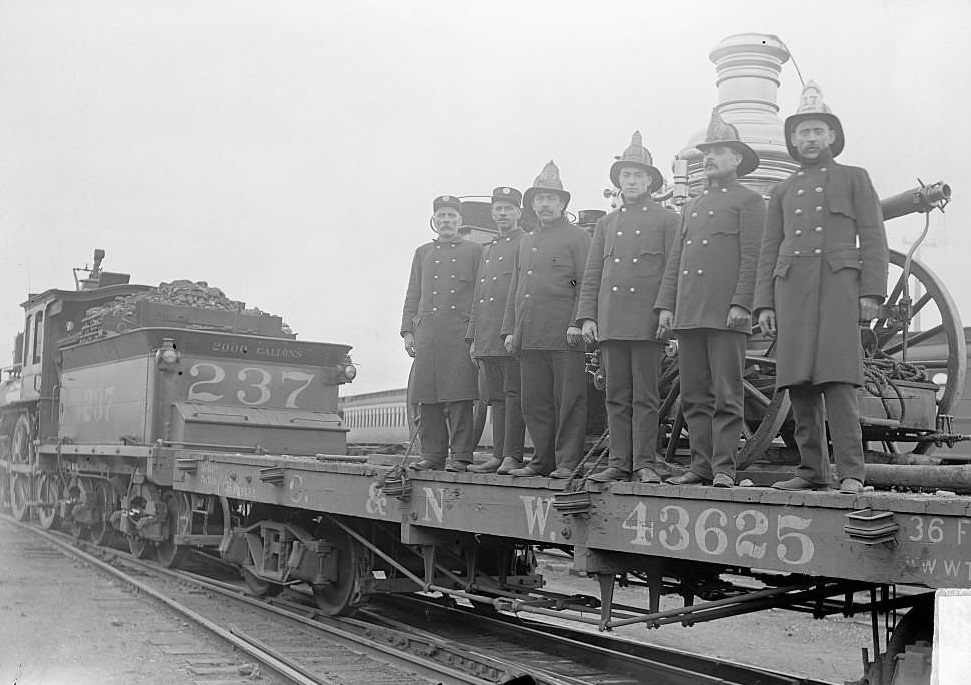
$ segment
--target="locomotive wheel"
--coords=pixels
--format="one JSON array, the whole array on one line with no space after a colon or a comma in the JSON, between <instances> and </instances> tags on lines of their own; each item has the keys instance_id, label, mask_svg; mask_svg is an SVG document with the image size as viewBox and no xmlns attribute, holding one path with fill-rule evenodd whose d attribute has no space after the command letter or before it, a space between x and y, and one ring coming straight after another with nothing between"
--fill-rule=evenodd
<instances>
[{"instance_id":1,"label":"locomotive wheel","mask_svg":"<svg viewBox=\"0 0 971 685\"><path fill-rule=\"evenodd\" d=\"M940 385L937 404L939 414L952 414L961 398L967 369L967 347L962 323L955 303L939 278L917 259L911 261L910 274L907 285L913 303L911 307L912 317L907 343L907 361L925 366L932 381ZM876 357L889 357L897 361L903 361L904 349L901 337L888 319L878 319L872 326L878 348ZM891 250L889 277L890 287L886 303L890 307L899 307L903 300L905 254ZM912 444L915 453L930 453L936 446L931 442ZM894 443L884 443L887 452L901 452Z\"/></svg>"},{"instance_id":2,"label":"locomotive wheel","mask_svg":"<svg viewBox=\"0 0 971 685\"><path fill-rule=\"evenodd\" d=\"M317 537L324 539L334 547L333 553L338 555L338 577L335 582L313 586L313 593L317 605L326 616L347 616L353 614L364 600L361 589L359 569L364 561L361 546L336 525L325 523L317 530Z\"/></svg>"},{"instance_id":3,"label":"locomotive wheel","mask_svg":"<svg viewBox=\"0 0 971 685\"><path fill-rule=\"evenodd\" d=\"M19 415L15 423L11 439L10 452L11 460L15 463L32 463L33 459L33 447L32 443L30 422L28 414L24 413Z\"/></svg>"},{"instance_id":4,"label":"locomotive wheel","mask_svg":"<svg viewBox=\"0 0 971 685\"><path fill-rule=\"evenodd\" d=\"M100 514L100 522L88 527L91 540L100 546L109 546L114 538L115 531L110 522L111 515L119 506L117 497L113 486L108 482L99 480L94 485L92 496L96 497Z\"/></svg>"},{"instance_id":5,"label":"locomotive wheel","mask_svg":"<svg viewBox=\"0 0 971 685\"><path fill-rule=\"evenodd\" d=\"M29 474L15 473L10 479L10 494L11 512L14 518L19 521L24 521L28 518L30 510L29 502L31 498L31 482Z\"/></svg>"},{"instance_id":6,"label":"locomotive wheel","mask_svg":"<svg viewBox=\"0 0 971 685\"><path fill-rule=\"evenodd\" d=\"M180 534L189 534L191 530L191 513L187 494L170 491L164 494L162 500L166 506L166 518L169 538L156 544L156 554L159 562L166 568L178 568L189 554L189 547L174 543L174 536Z\"/></svg>"},{"instance_id":7,"label":"locomotive wheel","mask_svg":"<svg viewBox=\"0 0 971 685\"><path fill-rule=\"evenodd\" d=\"M253 573L250 569L244 567L240 569L241 575L250 593L255 596L260 597L273 597L279 595L283 590L285 586L262 579Z\"/></svg>"},{"instance_id":8,"label":"locomotive wheel","mask_svg":"<svg viewBox=\"0 0 971 685\"><path fill-rule=\"evenodd\" d=\"M8 471L4 468L0 467L0 512L6 513L10 512L11 498L11 480Z\"/></svg>"},{"instance_id":9,"label":"locomotive wheel","mask_svg":"<svg viewBox=\"0 0 971 685\"><path fill-rule=\"evenodd\" d=\"M58 521L57 504L61 491L60 479L56 476L52 474L45 474L40 477L38 484L38 500L42 502L51 503L50 507L38 505L36 509L40 526L45 529L50 529L54 527Z\"/></svg>"}]
</instances>

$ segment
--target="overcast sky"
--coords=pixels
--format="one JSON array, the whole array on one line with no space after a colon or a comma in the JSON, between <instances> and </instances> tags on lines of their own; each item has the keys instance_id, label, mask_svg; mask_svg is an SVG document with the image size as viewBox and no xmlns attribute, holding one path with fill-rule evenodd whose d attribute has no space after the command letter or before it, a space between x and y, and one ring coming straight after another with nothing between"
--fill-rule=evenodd
<instances>
[{"instance_id":1,"label":"overcast sky","mask_svg":"<svg viewBox=\"0 0 971 685\"><path fill-rule=\"evenodd\" d=\"M971 4L963 0L871 0L799 2L549 2L507 1L337 2L0 0L0 364L9 364L13 336L24 326L20 305L28 291L73 287L71 268L89 263L94 247L106 249L105 270L131 272L134 282L153 284L180 278L206 280L236 299L283 316L302 339L350 343L361 372L350 393L404 386L409 364L397 333L412 251L431 236L427 223L436 194L483 195L502 183L527 188L548 159L556 159L574 208L603 208L610 164L640 128L657 165L668 177L672 158L706 122L717 95L709 51L729 34L754 31L776 34L788 45L805 78L816 79L848 135L842 162L867 167L881 196L896 194L923 181L946 180L955 191L946 215L935 213L922 259L944 279L971 326L971 166L968 158ZM783 116L793 113L801 86L791 62L784 67L779 97ZM914 216L888 223L891 246L901 249L924 225Z\"/></svg>"}]
</instances>

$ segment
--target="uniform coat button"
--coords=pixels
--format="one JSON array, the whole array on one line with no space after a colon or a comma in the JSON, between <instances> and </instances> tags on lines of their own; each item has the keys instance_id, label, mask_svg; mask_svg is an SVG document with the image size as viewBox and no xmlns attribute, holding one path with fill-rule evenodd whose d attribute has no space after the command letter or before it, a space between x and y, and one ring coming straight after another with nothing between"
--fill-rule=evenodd
<instances>
[{"instance_id":1,"label":"uniform coat button","mask_svg":"<svg viewBox=\"0 0 971 685\"><path fill-rule=\"evenodd\" d=\"M708 213L709 216L714 216L714 212L713 210L709 210Z\"/></svg>"},{"instance_id":2,"label":"uniform coat button","mask_svg":"<svg viewBox=\"0 0 971 685\"><path fill-rule=\"evenodd\" d=\"M452 258L451 261L451 262L455 263L457 261L456 258Z\"/></svg>"},{"instance_id":3,"label":"uniform coat button","mask_svg":"<svg viewBox=\"0 0 971 685\"><path fill-rule=\"evenodd\" d=\"M727 193L728 191L728 189L726 188L722 188L721 191L723 193Z\"/></svg>"},{"instance_id":4,"label":"uniform coat button","mask_svg":"<svg viewBox=\"0 0 971 685\"><path fill-rule=\"evenodd\" d=\"M805 174L805 172L803 171L798 171L797 174L797 176L804 176Z\"/></svg>"},{"instance_id":5,"label":"uniform coat button","mask_svg":"<svg viewBox=\"0 0 971 685\"><path fill-rule=\"evenodd\" d=\"M696 212L692 212L691 217L697 217L698 215L698 213Z\"/></svg>"},{"instance_id":6,"label":"uniform coat button","mask_svg":"<svg viewBox=\"0 0 971 685\"><path fill-rule=\"evenodd\" d=\"M818 185L815 189L816 194L817 193L821 193L823 192L823 188L819 186Z\"/></svg>"},{"instance_id":7,"label":"uniform coat button","mask_svg":"<svg viewBox=\"0 0 971 685\"><path fill-rule=\"evenodd\" d=\"M435 265L440 263L440 260L436 260L438 259L434 260Z\"/></svg>"},{"instance_id":8,"label":"uniform coat button","mask_svg":"<svg viewBox=\"0 0 971 685\"><path fill-rule=\"evenodd\" d=\"M709 242L708 239L703 239L702 241L702 245L708 245Z\"/></svg>"},{"instance_id":9,"label":"uniform coat button","mask_svg":"<svg viewBox=\"0 0 971 685\"><path fill-rule=\"evenodd\" d=\"M703 193L703 195L705 195L709 194L709 191L708 190L704 190Z\"/></svg>"},{"instance_id":10,"label":"uniform coat button","mask_svg":"<svg viewBox=\"0 0 971 685\"><path fill-rule=\"evenodd\" d=\"M635 292L635 288L634 287L630 287L629 290L631 293Z\"/></svg>"},{"instance_id":11,"label":"uniform coat button","mask_svg":"<svg viewBox=\"0 0 971 685\"><path fill-rule=\"evenodd\" d=\"M821 212L823 209L823 207L821 206L816 206L815 209L816 212Z\"/></svg>"},{"instance_id":12,"label":"uniform coat button","mask_svg":"<svg viewBox=\"0 0 971 685\"><path fill-rule=\"evenodd\" d=\"M437 307L433 307L432 310L434 312L436 312L438 308Z\"/></svg>"},{"instance_id":13,"label":"uniform coat button","mask_svg":"<svg viewBox=\"0 0 971 685\"><path fill-rule=\"evenodd\" d=\"M451 289L450 292L450 294L455 294L455 289Z\"/></svg>"},{"instance_id":14,"label":"uniform coat button","mask_svg":"<svg viewBox=\"0 0 971 685\"><path fill-rule=\"evenodd\" d=\"M704 273L703 269L698 269L697 272L697 274L702 275Z\"/></svg>"},{"instance_id":15,"label":"uniform coat button","mask_svg":"<svg viewBox=\"0 0 971 685\"><path fill-rule=\"evenodd\" d=\"M495 276L493 276L492 280L495 281L497 280L497 277Z\"/></svg>"},{"instance_id":16,"label":"uniform coat button","mask_svg":"<svg viewBox=\"0 0 971 685\"><path fill-rule=\"evenodd\" d=\"M440 277L436 274L434 274L433 277L433 279L437 279Z\"/></svg>"},{"instance_id":17,"label":"uniform coat button","mask_svg":"<svg viewBox=\"0 0 971 685\"><path fill-rule=\"evenodd\" d=\"M627 207L621 207L621 212L625 212L627 211Z\"/></svg>"},{"instance_id":18,"label":"uniform coat button","mask_svg":"<svg viewBox=\"0 0 971 685\"><path fill-rule=\"evenodd\" d=\"M528 299L530 296L530 294L528 293L524 295L525 296L523 297Z\"/></svg>"},{"instance_id":19,"label":"uniform coat button","mask_svg":"<svg viewBox=\"0 0 971 685\"><path fill-rule=\"evenodd\" d=\"M614 260L615 263L620 263L621 261L622 260L618 257L615 257Z\"/></svg>"},{"instance_id":20,"label":"uniform coat button","mask_svg":"<svg viewBox=\"0 0 971 685\"><path fill-rule=\"evenodd\" d=\"M538 251L538 248L534 247L532 247L530 251L534 253Z\"/></svg>"},{"instance_id":21,"label":"uniform coat button","mask_svg":"<svg viewBox=\"0 0 971 685\"><path fill-rule=\"evenodd\" d=\"M686 240L686 245L691 245L693 241L691 239L687 239L689 240Z\"/></svg>"},{"instance_id":22,"label":"uniform coat button","mask_svg":"<svg viewBox=\"0 0 971 685\"><path fill-rule=\"evenodd\" d=\"M801 229L797 229L794 231L795 235L802 235L802 231Z\"/></svg>"},{"instance_id":23,"label":"uniform coat button","mask_svg":"<svg viewBox=\"0 0 971 685\"><path fill-rule=\"evenodd\" d=\"M646 206L642 206L642 211L647 211L647 207Z\"/></svg>"},{"instance_id":24,"label":"uniform coat button","mask_svg":"<svg viewBox=\"0 0 971 685\"><path fill-rule=\"evenodd\" d=\"M815 252L813 253L818 255L822 253L822 249L818 248L816 248L812 251Z\"/></svg>"},{"instance_id":25,"label":"uniform coat button","mask_svg":"<svg viewBox=\"0 0 971 685\"><path fill-rule=\"evenodd\" d=\"M455 279L456 277L455 273L454 275L453 273L450 277L450 278Z\"/></svg>"},{"instance_id":26,"label":"uniform coat button","mask_svg":"<svg viewBox=\"0 0 971 685\"><path fill-rule=\"evenodd\" d=\"M797 256L798 256L802 253L798 250L794 250L793 254Z\"/></svg>"},{"instance_id":27,"label":"uniform coat button","mask_svg":"<svg viewBox=\"0 0 971 685\"><path fill-rule=\"evenodd\" d=\"M801 215L803 212L803 210L798 208L794 210L794 214L797 215Z\"/></svg>"},{"instance_id":28,"label":"uniform coat button","mask_svg":"<svg viewBox=\"0 0 971 685\"><path fill-rule=\"evenodd\" d=\"M814 229L815 232L820 233L823 231L823 227L821 226L816 226Z\"/></svg>"},{"instance_id":29,"label":"uniform coat button","mask_svg":"<svg viewBox=\"0 0 971 685\"><path fill-rule=\"evenodd\" d=\"M486 279L481 277L480 282L484 283Z\"/></svg>"},{"instance_id":30,"label":"uniform coat button","mask_svg":"<svg viewBox=\"0 0 971 685\"><path fill-rule=\"evenodd\" d=\"M451 304L450 309L454 310L456 309L456 305L452 305Z\"/></svg>"},{"instance_id":31,"label":"uniform coat button","mask_svg":"<svg viewBox=\"0 0 971 685\"><path fill-rule=\"evenodd\" d=\"M687 270L682 271L683 275L688 275L689 271Z\"/></svg>"},{"instance_id":32,"label":"uniform coat button","mask_svg":"<svg viewBox=\"0 0 971 685\"><path fill-rule=\"evenodd\" d=\"M501 255L499 258L498 256L498 261L502 261L503 259L503 258Z\"/></svg>"},{"instance_id":33,"label":"uniform coat button","mask_svg":"<svg viewBox=\"0 0 971 685\"><path fill-rule=\"evenodd\" d=\"M636 263L638 262L638 258L636 257L632 259L632 263Z\"/></svg>"},{"instance_id":34,"label":"uniform coat button","mask_svg":"<svg viewBox=\"0 0 971 685\"><path fill-rule=\"evenodd\" d=\"M620 289L616 285L612 287L612 291L615 292L616 292Z\"/></svg>"},{"instance_id":35,"label":"uniform coat button","mask_svg":"<svg viewBox=\"0 0 971 685\"><path fill-rule=\"evenodd\" d=\"M487 259L485 260L485 264L489 264L491 260Z\"/></svg>"},{"instance_id":36,"label":"uniform coat button","mask_svg":"<svg viewBox=\"0 0 971 685\"><path fill-rule=\"evenodd\" d=\"M432 295L438 295L438 291L434 291L433 290Z\"/></svg>"},{"instance_id":37,"label":"uniform coat button","mask_svg":"<svg viewBox=\"0 0 971 685\"><path fill-rule=\"evenodd\" d=\"M621 231L617 231L617 235L618 237L622 237L623 236L623 232Z\"/></svg>"},{"instance_id":38,"label":"uniform coat button","mask_svg":"<svg viewBox=\"0 0 971 685\"><path fill-rule=\"evenodd\" d=\"M528 275L532 275L533 273L533 271L531 270L529 270L525 273Z\"/></svg>"},{"instance_id":39,"label":"uniform coat button","mask_svg":"<svg viewBox=\"0 0 971 685\"><path fill-rule=\"evenodd\" d=\"M484 303L485 300L483 299L485 298L479 300L480 303Z\"/></svg>"},{"instance_id":40,"label":"uniform coat button","mask_svg":"<svg viewBox=\"0 0 971 685\"><path fill-rule=\"evenodd\" d=\"M805 190L803 189L799 189L796 194L799 196L801 196L805 194Z\"/></svg>"},{"instance_id":41,"label":"uniform coat button","mask_svg":"<svg viewBox=\"0 0 971 685\"><path fill-rule=\"evenodd\" d=\"M639 230L635 230L635 235L639 236L641 233L641 231Z\"/></svg>"},{"instance_id":42,"label":"uniform coat button","mask_svg":"<svg viewBox=\"0 0 971 685\"><path fill-rule=\"evenodd\" d=\"M489 300L491 302L492 302L496 299L494 297L490 297Z\"/></svg>"},{"instance_id":43,"label":"uniform coat button","mask_svg":"<svg viewBox=\"0 0 971 685\"><path fill-rule=\"evenodd\" d=\"M820 171L825 173L827 170L827 168L825 167L821 167Z\"/></svg>"}]
</instances>

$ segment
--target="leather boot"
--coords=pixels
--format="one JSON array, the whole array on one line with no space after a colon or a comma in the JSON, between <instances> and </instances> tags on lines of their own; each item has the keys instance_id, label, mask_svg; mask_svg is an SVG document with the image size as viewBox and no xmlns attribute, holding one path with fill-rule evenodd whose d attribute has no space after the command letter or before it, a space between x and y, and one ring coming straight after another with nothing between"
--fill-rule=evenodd
<instances>
[{"instance_id":1,"label":"leather boot","mask_svg":"<svg viewBox=\"0 0 971 685\"><path fill-rule=\"evenodd\" d=\"M502 462L498 457L492 457L485 462L478 464L469 465L467 471L474 473L495 473Z\"/></svg>"},{"instance_id":2,"label":"leather boot","mask_svg":"<svg viewBox=\"0 0 971 685\"><path fill-rule=\"evenodd\" d=\"M620 481L630 481L630 473L618 467L609 467L589 477L588 480L594 482L602 483Z\"/></svg>"},{"instance_id":3,"label":"leather boot","mask_svg":"<svg viewBox=\"0 0 971 685\"><path fill-rule=\"evenodd\" d=\"M507 457L503 459L496 473L500 475L509 475L514 470L523 468L523 461L513 457Z\"/></svg>"}]
</instances>

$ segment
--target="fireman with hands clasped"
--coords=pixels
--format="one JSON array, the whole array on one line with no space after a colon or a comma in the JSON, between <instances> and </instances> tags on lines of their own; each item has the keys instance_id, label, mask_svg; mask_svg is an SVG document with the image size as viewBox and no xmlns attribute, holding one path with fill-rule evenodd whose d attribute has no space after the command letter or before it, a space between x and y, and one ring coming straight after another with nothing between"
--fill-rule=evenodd
<instances>
[{"instance_id":1,"label":"fireman with hands clasped","mask_svg":"<svg viewBox=\"0 0 971 685\"><path fill-rule=\"evenodd\" d=\"M666 481L678 485L714 484L719 487L733 487L735 480L736 451L742 430L744 401L743 378L747 337L751 333L756 270L766 211L763 196L742 186L737 179L757 169L760 160L753 149L740 140L736 128L724 122L715 108L704 142L695 146L701 151L707 187L684 208L680 237L673 250L658 299L659 337L670 330L677 335L681 402L690 440L691 462L687 472Z\"/></svg>"},{"instance_id":2,"label":"fireman with hands clasped","mask_svg":"<svg viewBox=\"0 0 971 685\"><path fill-rule=\"evenodd\" d=\"M865 472L857 389L863 382L860 326L877 317L886 293L889 254L878 198L865 169L835 163L846 141L840 120L824 104L818 87L811 81L805 86L797 113L785 119L784 128L789 155L802 166L772 190L758 266L755 307L761 329L768 335L776 335L777 389L789 389L800 461L795 477L772 484L782 490L826 489L830 482L826 427L827 418L842 492L862 492Z\"/></svg>"},{"instance_id":3,"label":"fireman with hands clasped","mask_svg":"<svg viewBox=\"0 0 971 685\"><path fill-rule=\"evenodd\" d=\"M444 195L434 199L432 222L437 238L417 248L413 259L400 330L406 352L414 359L411 400L419 404L419 431L422 459L409 467L415 470L440 469L464 472L473 459L473 401L478 397L477 370L471 360L465 337L469 324L473 296L483 247L459 237L458 230L462 220L460 200L454 196ZM450 437L452 448L452 461L445 466Z\"/></svg>"},{"instance_id":4,"label":"fireman with hands clasped","mask_svg":"<svg viewBox=\"0 0 971 685\"><path fill-rule=\"evenodd\" d=\"M522 377L522 407L526 424L534 445L534 456L527 466L510 471L512 476L548 476L554 478L570 478L582 455L586 425L585 350L577 322L577 303L589 246L587 231L569 225L564 214L571 195L563 189L557 166L551 160L524 195L524 207L533 211L537 219L537 228L522 237L514 266L501 334L508 351L519 355Z\"/></svg>"},{"instance_id":5,"label":"fireman with hands clasped","mask_svg":"<svg viewBox=\"0 0 971 685\"><path fill-rule=\"evenodd\" d=\"M597 222L584 274L577 317L581 324L584 341L590 345L599 341L606 377L606 404L609 435L609 456L607 468L589 477L594 482L628 481L632 477L641 483L661 483L657 453L658 411L659 404L658 373L665 340L657 338L658 321L654 309L666 262L677 238L678 216L654 203L651 195L663 185L662 175L653 165L651 155L642 144L640 132L634 132L630 146L611 166L609 175L615 187L620 189L621 206Z\"/></svg>"},{"instance_id":6,"label":"fireman with hands clasped","mask_svg":"<svg viewBox=\"0 0 971 685\"><path fill-rule=\"evenodd\" d=\"M525 427L521 405L521 374L519 360L507 350L500 335L515 261L523 231L518 224L521 214L521 193L512 187L499 187L493 190L491 201L491 214L499 232L497 237L485 247L479 271L466 340L469 344L472 358L481 362L480 372L485 375L485 385L492 408L494 450L492 460L468 467L470 472L506 474L523 466Z\"/></svg>"}]
</instances>

